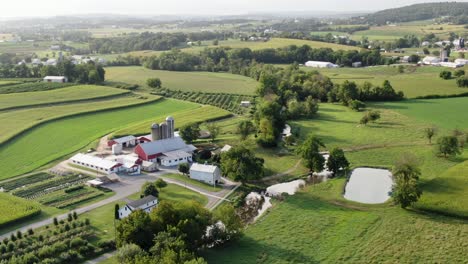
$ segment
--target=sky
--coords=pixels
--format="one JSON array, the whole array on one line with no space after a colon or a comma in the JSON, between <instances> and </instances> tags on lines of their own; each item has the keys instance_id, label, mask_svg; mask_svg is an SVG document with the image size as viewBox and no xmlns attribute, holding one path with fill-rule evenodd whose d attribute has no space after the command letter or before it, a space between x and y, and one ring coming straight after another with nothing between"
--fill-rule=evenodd
<instances>
[{"instance_id":1,"label":"sky","mask_svg":"<svg viewBox=\"0 0 468 264\"><path fill-rule=\"evenodd\" d=\"M339 12L362 11L375 11L383 9L408 5L416 3L431 2L440 2L443 0L232 0L228 1L218 0L1 0L0 9L0 18L40 16L74 15L79 14L114 14L141 15L187 14L198 15L224 15L254 13L295 11L335 11ZM466 2L467 0L459 2Z\"/></svg>"}]
</instances>

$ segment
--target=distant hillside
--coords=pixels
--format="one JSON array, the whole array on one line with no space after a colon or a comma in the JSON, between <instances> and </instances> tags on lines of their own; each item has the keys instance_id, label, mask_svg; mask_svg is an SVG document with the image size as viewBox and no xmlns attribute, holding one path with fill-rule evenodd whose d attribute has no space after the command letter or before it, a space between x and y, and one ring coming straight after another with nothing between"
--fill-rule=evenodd
<instances>
[{"instance_id":1,"label":"distant hillside","mask_svg":"<svg viewBox=\"0 0 468 264\"><path fill-rule=\"evenodd\" d=\"M468 16L468 3L464 2L442 2L440 3L428 3L418 4L397 8L384 10L368 15L364 17L365 21L370 24L384 24L388 21L393 22L408 22L412 21L434 19L446 16L462 18L463 17ZM362 24L362 19L360 19L360 20Z\"/></svg>"}]
</instances>

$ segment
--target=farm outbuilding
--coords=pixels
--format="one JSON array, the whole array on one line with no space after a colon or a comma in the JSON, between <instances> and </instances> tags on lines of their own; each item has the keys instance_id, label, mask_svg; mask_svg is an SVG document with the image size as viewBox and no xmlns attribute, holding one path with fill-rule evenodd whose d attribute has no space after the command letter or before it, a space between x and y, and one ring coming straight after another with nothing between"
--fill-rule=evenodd
<instances>
[{"instance_id":1,"label":"farm outbuilding","mask_svg":"<svg viewBox=\"0 0 468 264\"><path fill-rule=\"evenodd\" d=\"M108 144L109 147L111 147L115 144L119 144L123 146L122 147L126 148L127 147L132 147L136 145L137 143L137 138L134 136L130 136L132 135L109 140L107 144Z\"/></svg>"},{"instance_id":2,"label":"farm outbuilding","mask_svg":"<svg viewBox=\"0 0 468 264\"><path fill-rule=\"evenodd\" d=\"M186 157L189 155L191 156L193 152L196 148L192 145L188 145L184 142L182 138L178 137L172 137L174 138L169 138L150 142L138 145L135 149L135 152L142 160L154 162L158 161L158 158L161 158L165 153L173 154L170 152L177 151L182 151L187 153Z\"/></svg>"},{"instance_id":3,"label":"farm outbuilding","mask_svg":"<svg viewBox=\"0 0 468 264\"><path fill-rule=\"evenodd\" d=\"M204 164L195 163L191 166L190 171L190 178L196 180L204 182L208 184L213 185L219 183L221 179L221 173L220 169L216 166L212 165L208 165Z\"/></svg>"},{"instance_id":4,"label":"farm outbuilding","mask_svg":"<svg viewBox=\"0 0 468 264\"><path fill-rule=\"evenodd\" d=\"M178 150L174 150L176 151L166 152L162 153L162 155L159 159L162 166L168 166L166 167L172 166L176 166L182 163L185 163L192 162L192 153L190 152L191 153L184 151Z\"/></svg>"},{"instance_id":5,"label":"farm outbuilding","mask_svg":"<svg viewBox=\"0 0 468 264\"><path fill-rule=\"evenodd\" d=\"M63 76L47 76L45 77L44 77L43 81L46 82L63 83L67 83L68 81L67 77Z\"/></svg>"},{"instance_id":6,"label":"farm outbuilding","mask_svg":"<svg viewBox=\"0 0 468 264\"><path fill-rule=\"evenodd\" d=\"M95 156L78 153L69 160L74 164L95 170L102 173L109 174L121 171L122 169L123 164L113 161L100 158Z\"/></svg>"},{"instance_id":7,"label":"farm outbuilding","mask_svg":"<svg viewBox=\"0 0 468 264\"><path fill-rule=\"evenodd\" d=\"M125 207L119 209L118 214L119 212L119 218L122 219L130 215L133 211L140 210L141 210L147 213L150 213L152 209L156 207L158 204L158 200L155 196L150 195L135 201L130 202L124 206Z\"/></svg>"},{"instance_id":8,"label":"farm outbuilding","mask_svg":"<svg viewBox=\"0 0 468 264\"><path fill-rule=\"evenodd\" d=\"M422 61L422 63L426 65L430 65L439 64L441 62L440 58L431 56L426 56Z\"/></svg>"},{"instance_id":9,"label":"farm outbuilding","mask_svg":"<svg viewBox=\"0 0 468 264\"><path fill-rule=\"evenodd\" d=\"M251 102L249 101L241 101L240 106L243 107L250 107L251 106Z\"/></svg>"},{"instance_id":10,"label":"farm outbuilding","mask_svg":"<svg viewBox=\"0 0 468 264\"><path fill-rule=\"evenodd\" d=\"M319 68L338 68L339 66L330 62L316 61L307 61L305 64L306 67Z\"/></svg>"},{"instance_id":11,"label":"farm outbuilding","mask_svg":"<svg viewBox=\"0 0 468 264\"><path fill-rule=\"evenodd\" d=\"M352 67L357 68L362 67L362 62L354 62L353 64L352 62Z\"/></svg>"}]
</instances>

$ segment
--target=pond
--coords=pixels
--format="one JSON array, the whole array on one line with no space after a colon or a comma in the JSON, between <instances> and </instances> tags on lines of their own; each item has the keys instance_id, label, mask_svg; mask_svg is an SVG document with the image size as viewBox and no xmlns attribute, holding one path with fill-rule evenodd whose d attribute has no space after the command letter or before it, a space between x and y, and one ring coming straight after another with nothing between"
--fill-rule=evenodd
<instances>
[{"instance_id":1,"label":"pond","mask_svg":"<svg viewBox=\"0 0 468 264\"><path fill-rule=\"evenodd\" d=\"M353 170L348 183L346 185L344 198L353 201L369 204L377 204L386 202L389 198L393 183L392 176L390 170L369 168L358 168Z\"/></svg>"}]
</instances>

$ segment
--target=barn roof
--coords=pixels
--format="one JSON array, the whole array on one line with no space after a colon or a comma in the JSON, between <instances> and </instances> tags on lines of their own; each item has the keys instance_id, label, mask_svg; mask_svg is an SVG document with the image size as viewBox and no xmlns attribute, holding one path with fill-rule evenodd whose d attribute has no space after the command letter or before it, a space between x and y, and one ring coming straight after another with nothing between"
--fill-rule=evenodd
<instances>
[{"instance_id":1,"label":"barn roof","mask_svg":"<svg viewBox=\"0 0 468 264\"><path fill-rule=\"evenodd\" d=\"M115 142L119 144L127 143L128 142L134 140L136 140L136 137L131 135L129 136L127 136L119 138L111 139Z\"/></svg>"},{"instance_id":2,"label":"barn roof","mask_svg":"<svg viewBox=\"0 0 468 264\"><path fill-rule=\"evenodd\" d=\"M208 165L196 163L195 163L191 166L190 171L193 172L191 171L201 172L210 173L214 173L218 167L213 165Z\"/></svg>"},{"instance_id":3,"label":"barn roof","mask_svg":"<svg viewBox=\"0 0 468 264\"><path fill-rule=\"evenodd\" d=\"M104 159L95 156L78 153L70 159L70 160L87 164L97 167L105 169L111 169L117 166L121 166L121 164L117 162Z\"/></svg>"},{"instance_id":4,"label":"barn roof","mask_svg":"<svg viewBox=\"0 0 468 264\"><path fill-rule=\"evenodd\" d=\"M148 155L152 155L162 153L166 153L174 151L179 150L187 152L193 152L196 148L192 145L188 145L184 142L182 138L178 137L173 137L175 138L171 138L154 141L147 143L140 144L140 146L144 152Z\"/></svg>"},{"instance_id":5,"label":"barn roof","mask_svg":"<svg viewBox=\"0 0 468 264\"><path fill-rule=\"evenodd\" d=\"M126 205L134 209L140 208L142 206L148 203L153 201L157 201L157 198L151 195L149 195L141 199L127 203L129 204Z\"/></svg>"}]
</instances>

